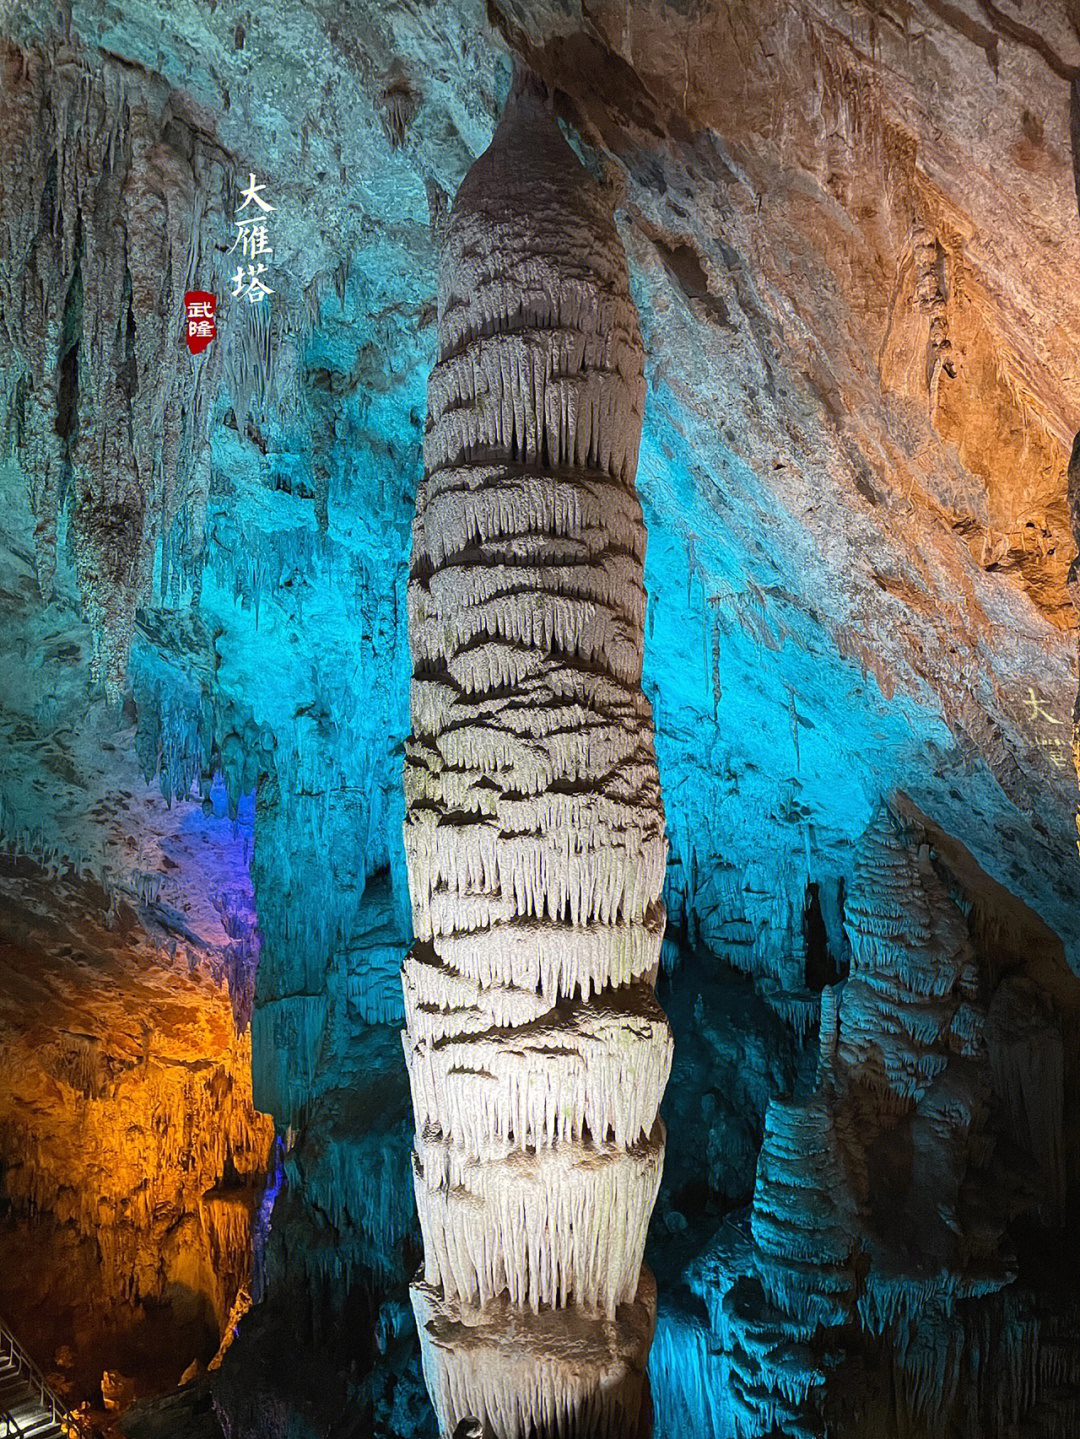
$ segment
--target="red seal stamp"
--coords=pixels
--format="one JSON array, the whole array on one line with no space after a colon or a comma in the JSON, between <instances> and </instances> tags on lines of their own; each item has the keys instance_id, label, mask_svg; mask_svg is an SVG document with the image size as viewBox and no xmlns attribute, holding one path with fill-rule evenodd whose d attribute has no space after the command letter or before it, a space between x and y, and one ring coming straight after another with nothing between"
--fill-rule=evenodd
<instances>
[{"instance_id":1,"label":"red seal stamp","mask_svg":"<svg viewBox=\"0 0 1080 1439\"><path fill-rule=\"evenodd\" d=\"M205 350L216 336L216 325L215 321L216 297L208 292L200 291L189 291L184 294L185 314L186 342L191 353L195 356Z\"/></svg>"}]
</instances>

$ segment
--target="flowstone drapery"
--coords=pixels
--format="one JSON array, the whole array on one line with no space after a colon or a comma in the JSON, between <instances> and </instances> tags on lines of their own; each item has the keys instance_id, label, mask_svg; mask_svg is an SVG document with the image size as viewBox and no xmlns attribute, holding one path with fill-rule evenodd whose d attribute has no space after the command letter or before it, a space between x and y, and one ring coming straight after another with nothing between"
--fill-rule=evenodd
<instances>
[{"instance_id":1,"label":"flowstone drapery","mask_svg":"<svg viewBox=\"0 0 1080 1439\"><path fill-rule=\"evenodd\" d=\"M178 98L139 68L97 62L81 46L64 42L52 52L7 44L0 53L0 195L6 226L0 258L0 428L10 427L28 479L35 524L35 560L42 599L52 597L61 514L68 514L70 548L93 643L91 674L114 702L122 698L136 609L149 592L159 549L161 595L178 599L181 574L195 587L201 572L204 518L210 481L209 420L222 365L220 344L195 366L182 349L183 295L188 285L211 268L211 238L223 233L227 156Z\"/></svg>"},{"instance_id":2,"label":"flowstone drapery","mask_svg":"<svg viewBox=\"0 0 1080 1439\"><path fill-rule=\"evenodd\" d=\"M464 179L448 223L439 290L439 359L430 380L424 480L418 495L409 596L413 733L406 750L406 846L416 942L405 963L406 1053L416 1118L415 1187L426 1260L413 1292L427 1383L444 1434L474 1415L488 1436L635 1434L649 1425L645 1362L654 1324L655 1289L641 1258L662 1169L664 1130L657 1111L671 1064L671 1034L653 992L665 915L660 899L667 852L649 706L640 689L645 601L642 574L646 535L634 485L644 397L642 345L622 248L605 199L566 145L539 87L519 76L493 141Z\"/></svg>"}]
</instances>

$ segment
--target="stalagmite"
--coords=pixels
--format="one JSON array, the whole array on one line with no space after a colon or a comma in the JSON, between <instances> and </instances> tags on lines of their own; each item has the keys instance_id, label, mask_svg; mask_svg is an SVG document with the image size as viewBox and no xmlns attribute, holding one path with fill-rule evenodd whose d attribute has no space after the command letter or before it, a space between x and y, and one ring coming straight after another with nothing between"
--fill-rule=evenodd
<instances>
[{"instance_id":1,"label":"stalagmite","mask_svg":"<svg viewBox=\"0 0 1080 1439\"><path fill-rule=\"evenodd\" d=\"M404 965L405 1045L416 1123L414 1178L425 1251L424 1275L412 1286L427 1383L444 1436L472 1416L487 1439L645 1434L649 1421L645 1365L655 1317L655 1291L641 1258L661 1175L665 1133L657 1112L671 1065L671 1032L653 994L665 922L660 896L667 854L650 708L641 691L645 530L634 484L644 396L642 345L621 245L604 197L566 146L538 84L519 75L492 144L463 181L448 224L439 293L439 360L430 379L424 479L418 495L408 607L413 664L412 735L406 749L406 849L416 942Z\"/></svg>"},{"instance_id":2,"label":"stalagmite","mask_svg":"<svg viewBox=\"0 0 1080 1439\"><path fill-rule=\"evenodd\" d=\"M749 1215L740 1252L720 1257L720 1335L728 1366L729 1397L739 1439L775 1432L796 1436L820 1435L833 1332L855 1322L872 1335L893 1328L908 1403L933 1415L939 1433L955 1396L956 1372L947 1341L955 1302L999 1290L1009 1277L996 1252L1002 1224L981 1169L989 1152L985 1126L990 1073L974 958L962 912L935 868L929 848L880 806L858 847L844 917L853 963L848 979L823 991L816 1091L811 1096L770 1100ZM1050 1175L1060 1172L1060 1139L1051 1122L1031 1128L1034 1093L1058 1076L1060 1049L1048 1019L1019 993L997 1007L995 1063L1021 1138L1027 1138ZM935 1346L931 1325L940 1322L946 1343Z\"/></svg>"}]
</instances>

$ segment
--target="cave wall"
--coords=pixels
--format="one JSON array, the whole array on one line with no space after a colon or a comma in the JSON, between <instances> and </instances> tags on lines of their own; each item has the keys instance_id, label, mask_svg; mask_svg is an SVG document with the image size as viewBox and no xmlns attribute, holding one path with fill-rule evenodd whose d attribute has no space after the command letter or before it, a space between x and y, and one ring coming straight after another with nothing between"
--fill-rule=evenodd
<instances>
[{"instance_id":1,"label":"cave wall","mask_svg":"<svg viewBox=\"0 0 1080 1439\"><path fill-rule=\"evenodd\" d=\"M0 832L9 852L101 886L104 908L187 947L186 931L210 940L241 1027L250 1009L255 1103L283 1137L279 1222L265 1240L263 1293L292 1295L277 1316L314 1354L347 1314L366 1358L340 1354L341 1396L390 1434L424 1422L402 1288L417 1254L407 1175L407 1097L393 1030L403 1016L396 975L409 935L401 830L400 745L407 730L406 555L423 439L424 382L435 356L434 273L446 200L490 138L516 51L553 87L572 142L615 201L648 356L639 485L650 535L644 683L655 717L670 846L664 1000L677 1035L667 1176L657 1208L654 1267L683 1275L729 1207L750 1202L770 1099L813 1086L820 986L810 951L839 979L852 960L844 919L857 845L885 795L946 853L978 943L987 1006L1010 971L1033 980L1062 1036L1064 1085L1075 1075L1069 969L1080 957L1080 897L1068 728L1076 687L1065 467L1080 408L1076 370L1078 237L1069 127L1070 79L1080 53L1067 5L1039 4L1021 21L988 6L682 5L290 7L274 20L239 4L108 7L93 0L60 22L33 4L5 19L3 206L15 219L1 246L3 460ZM708 1301L680 1279L661 1315L653 1374L661 1414L710 1413ZM228 301L230 216L253 169L278 207L269 314ZM189 277L222 296L220 336L198 365L181 349L178 292ZM331 1402L315 1378L268 1362L282 1433ZM275 1352L268 1307L248 1353ZM998 1088L1023 1093L1023 1077L1001 1057ZM1016 1142L1040 1148L1019 1104Z\"/></svg>"},{"instance_id":2,"label":"cave wall","mask_svg":"<svg viewBox=\"0 0 1080 1439\"><path fill-rule=\"evenodd\" d=\"M211 1362L250 1288L253 1236L273 1139L272 1123L251 1102L251 1032L238 1030L229 996L227 942L214 950L189 930L181 940L93 881L48 871L21 855L3 859L0 931L0 1060L5 1078L0 1103L0 1307L43 1366L52 1370L58 1351L69 1351L60 1376L71 1402L97 1397L104 1368L132 1376L143 1393L175 1383L190 1364Z\"/></svg>"}]
</instances>

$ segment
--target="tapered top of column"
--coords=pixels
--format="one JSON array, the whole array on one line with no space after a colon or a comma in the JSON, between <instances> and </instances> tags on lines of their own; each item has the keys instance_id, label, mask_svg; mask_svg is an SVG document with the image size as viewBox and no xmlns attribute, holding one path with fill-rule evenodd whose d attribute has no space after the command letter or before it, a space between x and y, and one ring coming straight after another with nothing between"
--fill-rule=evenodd
<instances>
[{"instance_id":1,"label":"tapered top of column","mask_svg":"<svg viewBox=\"0 0 1080 1439\"><path fill-rule=\"evenodd\" d=\"M492 221L527 226L530 221L559 220L565 223L576 217L587 225L598 243L621 249L612 221L610 202L576 157L559 128L548 88L522 65L517 66L506 103L490 145L474 163L462 183L453 206L451 225L466 223L473 215Z\"/></svg>"},{"instance_id":2,"label":"tapered top of column","mask_svg":"<svg viewBox=\"0 0 1080 1439\"><path fill-rule=\"evenodd\" d=\"M610 194L587 173L560 131L546 87L528 71L519 67L492 142L465 176L451 210L440 271L439 300L440 358L460 353L470 342L496 333L562 330L602 338L602 368L631 386L632 408L640 414L644 397L641 335L630 291L625 252L613 218Z\"/></svg>"}]
</instances>

